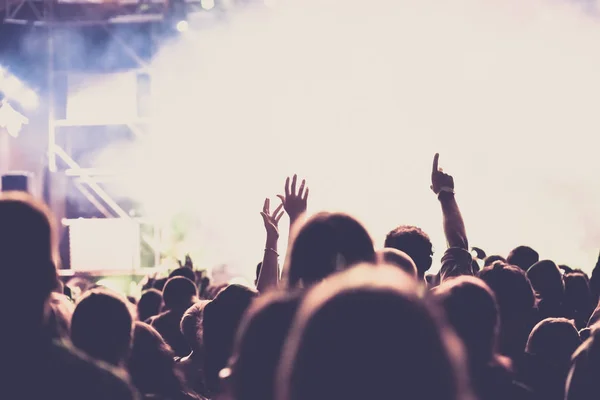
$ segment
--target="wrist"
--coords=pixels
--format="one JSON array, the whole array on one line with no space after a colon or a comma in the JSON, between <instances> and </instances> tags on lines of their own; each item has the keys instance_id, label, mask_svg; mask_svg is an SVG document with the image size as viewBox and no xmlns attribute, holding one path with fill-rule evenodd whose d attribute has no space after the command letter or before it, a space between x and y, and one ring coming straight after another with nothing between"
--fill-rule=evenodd
<instances>
[{"instance_id":1,"label":"wrist","mask_svg":"<svg viewBox=\"0 0 600 400\"><path fill-rule=\"evenodd\" d=\"M455 194L454 190L452 189L448 190L439 190L441 191L437 194L438 200L442 201L454 198Z\"/></svg>"},{"instance_id":2,"label":"wrist","mask_svg":"<svg viewBox=\"0 0 600 400\"><path fill-rule=\"evenodd\" d=\"M266 243L265 246L267 248L271 248L276 250L277 248L278 241L278 237L267 237Z\"/></svg>"}]
</instances>

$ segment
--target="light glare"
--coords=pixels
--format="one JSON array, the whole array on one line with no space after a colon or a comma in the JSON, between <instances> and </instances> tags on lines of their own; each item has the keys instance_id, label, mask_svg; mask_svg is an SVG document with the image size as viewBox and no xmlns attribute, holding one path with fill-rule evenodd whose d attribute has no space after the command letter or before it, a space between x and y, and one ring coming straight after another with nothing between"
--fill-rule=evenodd
<instances>
[{"instance_id":1,"label":"light glare","mask_svg":"<svg viewBox=\"0 0 600 400\"><path fill-rule=\"evenodd\" d=\"M189 25L187 21L179 21L176 26L177 31L181 33L188 31L189 27Z\"/></svg>"},{"instance_id":2,"label":"light glare","mask_svg":"<svg viewBox=\"0 0 600 400\"><path fill-rule=\"evenodd\" d=\"M215 1L213 0L201 0L201 6L203 9L208 11L213 9L215 6Z\"/></svg>"}]
</instances>

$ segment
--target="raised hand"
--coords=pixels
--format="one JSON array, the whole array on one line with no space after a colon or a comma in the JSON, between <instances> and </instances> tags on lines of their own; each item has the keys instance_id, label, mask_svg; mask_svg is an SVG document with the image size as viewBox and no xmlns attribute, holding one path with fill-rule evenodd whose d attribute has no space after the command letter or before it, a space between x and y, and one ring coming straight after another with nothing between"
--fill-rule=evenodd
<instances>
[{"instance_id":1,"label":"raised hand","mask_svg":"<svg viewBox=\"0 0 600 400\"><path fill-rule=\"evenodd\" d=\"M307 201L309 193L309 190L306 186L306 181L303 179L298 190L296 190L298 180L297 175L294 175L291 181L291 189L290 186L290 178L286 178L285 191L285 195L278 195L282 202L284 208L290 218L290 222L296 221L300 215L301 215L307 210Z\"/></svg>"},{"instance_id":2,"label":"raised hand","mask_svg":"<svg viewBox=\"0 0 600 400\"><path fill-rule=\"evenodd\" d=\"M270 199L266 197L263 207L263 211L260 213L263 218L264 223L268 238L276 239L279 237L278 224L280 220L284 213L285 212L280 209L284 206L282 202L271 214L270 209Z\"/></svg>"},{"instance_id":3,"label":"raised hand","mask_svg":"<svg viewBox=\"0 0 600 400\"><path fill-rule=\"evenodd\" d=\"M454 191L454 181L452 176L443 172L443 171L439 166L439 153L436 153L434 157L433 164L431 180L431 189L437 196L441 191L452 192Z\"/></svg>"}]
</instances>

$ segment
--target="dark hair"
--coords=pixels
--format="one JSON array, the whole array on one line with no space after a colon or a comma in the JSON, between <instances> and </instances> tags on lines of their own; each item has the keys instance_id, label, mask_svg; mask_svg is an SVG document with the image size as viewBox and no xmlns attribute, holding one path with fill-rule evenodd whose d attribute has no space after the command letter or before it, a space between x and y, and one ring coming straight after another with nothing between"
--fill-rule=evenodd
<instances>
[{"instance_id":1,"label":"dark hair","mask_svg":"<svg viewBox=\"0 0 600 400\"><path fill-rule=\"evenodd\" d=\"M149 289L143 292L137 305L138 320L143 322L144 321L151 317L159 314L161 310L163 300L161 292L156 289Z\"/></svg>"},{"instance_id":2,"label":"dark hair","mask_svg":"<svg viewBox=\"0 0 600 400\"><path fill-rule=\"evenodd\" d=\"M190 307L194 299L198 295L195 283L189 279L181 276L176 276L168 280L165 285L162 293L165 307L168 310L179 310L183 309L182 311Z\"/></svg>"},{"instance_id":3,"label":"dark hair","mask_svg":"<svg viewBox=\"0 0 600 400\"><path fill-rule=\"evenodd\" d=\"M484 261L484 267L490 266L493 265L496 261L500 261L504 263L506 263L506 259L503 257L499 255L492 255L487 257L486 257Z\"/></svg>"},{"instance_id":4,"label":"dark hair","mask_svg":"<svg viewBox=\"0 0 600 400\"><path fill-rule=\"evenodd\" d=\"M104 289L94 289L85 293L79 300L73 314L71 325L71 340L74 345L92 357L119 366L127 357L131 341L133 321L134 319L128 301Z\"/></svg>"},{"instance_id":5,"label":"dark hair","mask_svg":"<svg viewBox=\"0 0 600 400\"><path fill-rule=\"evenodd\" d=\"M132 349L127 365L133 383L142 395L156 395L175 400L197 398L189 394L182 378L176 370L173 351L154 328L143 322L135 322Z\"/></svg>"},{"instance_id":6,"label":"dark hair","mask_svg":"<svg viewBox=\"0 0 600 400\"><path fill-rule=\"evenodd\" d=\"M200 350L202 343L202 323L205 306L210 302L206 300L201 300L201 301L191 306L184 314L180 322L180 329L189 347L195 352Z\"/></svg>"},{"instance_id":7,"label":"dark hair","mask_svg":"<svg viewBox=\"0 0 600 400\"><path fill-rule=\"evenodd\" d=\"M361 223L349 215L341 213L323 213L316 214L300 227L292 242L287 261L288 266L285 270L289 271L288 284L291 288L300 285L308 286L321 280L339 270L347 268L359 262L375 262L375 252L372 240L368 233Z\"/></svg>"},{"instance_id":8,"label":"dark hair","mask_svg":"<svg viewBox=\"0 0 600 400\"><path fill-rule=\"evenodd\" d=\"M571 272L563 275L565 290L564 301L565 309L568 318L575 320L576 326L579 330L585 328L595 306L589 284L589 280L585 274L581 272Z\"/></svg>"},{"instance_id":9,"label":"dark hair","mask_svg":"<svg viewBox=\"0 0 600 400\"><path fill-rule=\"evenodd\" d=\"M539 322L532 330L529 336L526 348L527 353L534 354L545 361L555 364L562 365L567 368L570 362L572 355L581 343L581 339L577 330L573 322L564 318L548 318Z\"/></svg>"},{"instance_id":10,"label":"dark hair","mask_svg":"<svg viewBox=\"0 0 600 400\"><path fill-rule=\"evenodd\" d=\"M44 308L52 291L59 287L56 266L58 260L55 239L55 229L51 214L47 207L33 199L29 194L18 192L2 192L0 196L0 263L3 279L6 283L0 293L0 300L11 307L4 307L4 320L18 319L22 322L38 325L42 323L44 316ZM23 293L23 287L17 282L26 282L27 288L27 293Z\"/></svg>"},{"instance_id":11,"label":"dark hair","mask_svg":"<svg viewBox=\"0 0 600 400\"><path fill-rule=\"evenodd\" d=\"M506 260L508 264L517 266L523 270L523 271L527 271L532 265L539 261L539 254L535 250L530 247L526 246L518 246L510 252Z\"/></svg>"},{"instance_id":12,"label":"dark hair","mask_svg":"<svg viewBox=\"0 0 600 400\"><path fill-rule=\"evenodd\" d=\"M500 349L503 354L514 356L522 352L532 325L532 320L535 313L535 293L524 271L518 267L506 265L497 260L493 266L485 267L477 275L494 291L500 314Z\"/></svg>"},{"instance_id":13,"label":"dark hair","mask_svg":"<svg viewBox=\"0 0 600 400\"><path fill-rule=\"evenodd\" d=\"M390 398L392 393L402 393L403 398L418 400L469 399L461 367L461 346L432 306L423 301L419 294L418 284L405 273L392 266L361 265L335 275L315 286L305 297L296 316L283 351L277 382L278 400L381 399Z\"/></svg>"},{"instance_id":14,"label":"dark hair","mask_svg":"<svg viewBox=\"0 0 600 400\"><path fill-rule=\"evenodd\" d=\"M429 237L424 231L417 227L413 226L402 225L389 232L386 237L384 246L387 248L394 248L404 252L409 255L416 264L419 276L423 277L430 268L432 263L433 250L433 246Z\"/></svg>"},{"instance_id":15,"label":"dark hair","mask_svg":"<svg viewBox=\"0 0 600 400\"><path fill-rule=\"evenodd\" d=\"M229 378L234 399L239 400L273 400L275 396L274 392L276 369L280 358L283 345L301 299L300 292L272 292L258 298L249 309L241 322L236 339L232 356L229 361Z\"/></svg>"},{"instance_id":16,"label":"dark hair","mask_svg":"<svg viewBox=\"0 0 600 400\"><path fill-rule=\"evenodd\" d=\"M203 333L202 339L205 352L205 378L208 390L215 395L219 390L219 373L226 365L228 359L231 354L234 338L243 315L257 293L249 288L239 285L230 285L224 289L209 303L204 308L202 325Z\"/></svg>"},{"instance_id":17,"label":"dark hair","mask_svg":"<svg viewBox=\"0 0 600 400\"><path fill-rule=\"evenodd\" d=\"M195 283L196 281L196 277L194 272L191 268L187 267L179 267L174 270L170 273L168 277L169 279L178 276L187 278L193 282Z\"/></svg>"},{"instance_id":18,"label":"dark hair","mask_svg":"<svg viewBox=\"0 0 600 400\"><path fill-rule=\"evenodd\" d=\"M378 251L377 254L379 259L378 261L383 263L387 263L398 267L411 276L417 279L418 275L417 268L413 260L405 252L392 248L385 248Z\"/></svg>"},{"instance_id":19,"label":"dark hair","mask_svg":"<svg viewBox=\"0 0 600 400\"><path fill-rule=\"evenodd\" d=\"M450 323L465 345L469 356L471 368L478 368L491 361L495 353L499 332L499 312L495 297L491 289L480 279L468 276L462 276L447 281L435 289L434 293L444 309Z\"/></svg>"},{"instance_id":20,"label":"dark hair","mask_svg":"<svg viewBox=\"0 0 600 400\"><path fill-rule=\"evenodd\" d=\"M540 300L539 308L542 313L546 312L547 307L556 308L562 304L564 297L564 284L561 273L558 267L553 261L547 260L542 260L531 266L527 272L527 276L531 283ZM553 311L547 311L551 313L545 316L559 317L563 310L557 310Z\"/></svg>"}]
</instances>

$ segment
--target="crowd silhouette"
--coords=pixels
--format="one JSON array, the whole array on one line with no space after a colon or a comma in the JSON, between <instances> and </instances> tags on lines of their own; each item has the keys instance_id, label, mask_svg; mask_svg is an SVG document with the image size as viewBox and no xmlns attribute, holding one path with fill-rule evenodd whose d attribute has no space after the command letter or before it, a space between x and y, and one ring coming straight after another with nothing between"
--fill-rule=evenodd
<instances>
[{"instance_id":1,"label":"crowd silhouette","mask_svg":"<svg viewBox=\"0 0 600 400\"><path fill-rule=\"evenodd\" d=\"M295 176L287 179L278 206L272 209L270 199L265 200L261 214L265 230L264 257L257 266L255 287L238 284L212 285L207 277L199 279L189 259L165 278L148 277L141 298L127 298L104 287L92 286L76 296L57 279L58 254L53 219L48 209L24 192L0 193L0 266L5 280L0 296L4 306L0 345L0 399L305 400L404 399L417 400L594 400L600 397L600 258L590 278L585 272L546 259L530 247L520 245L506 255L486 255L483 249L470 247L465 226L455 195L454 178L439 168L439 155L434 156L430 187L439 200L447 246L443 254L435 256L429 236L420 227L391 224L380 249L363 224L351 215L331 211L306 216L309 192L306 182ZM279 223L285 214L290 218L288 254L279 255ZM436 256L442 261L439 273L428 273Z\"/></svg>"}]
</instances>

